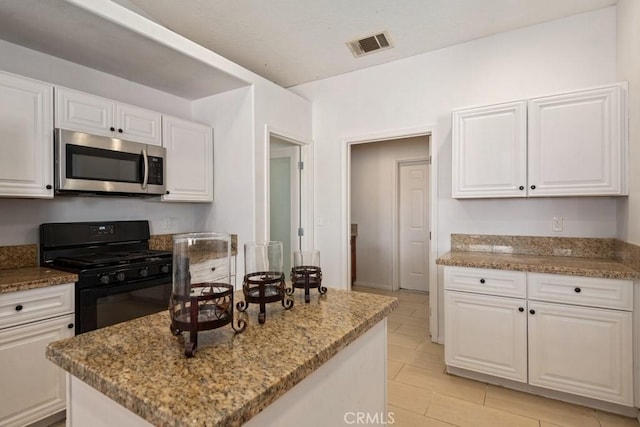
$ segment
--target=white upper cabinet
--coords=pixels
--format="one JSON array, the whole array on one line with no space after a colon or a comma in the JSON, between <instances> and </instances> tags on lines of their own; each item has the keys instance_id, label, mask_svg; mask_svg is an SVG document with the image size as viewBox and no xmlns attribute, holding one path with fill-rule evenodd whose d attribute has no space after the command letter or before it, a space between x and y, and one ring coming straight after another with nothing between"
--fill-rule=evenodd
<instances>
[{"instance_id":1,"label":"white upper cabinet","mask_svg":"<svg viewBox=\"0 0 640 427\"><path fill-rule=\"evenodd\" d=\"M606 196L627 194L627 148L625 83L497 105L455 110L452 115L452 182L452 197L457 198L468 198L578 196Z\"/></svg>"},{"instance_id":2,"label":"white upper cabinet","mask_svg":"<svg viewBox=\"0 0 640 427\"><path fill-rule=\"evenodd\" d=\"M623 105L624 93L620 84L596 89L530 99L528 111L529 122L528 127L529 195L542 196L627 195L626 182L626 144L625 117Z\"/></svg>"},{"instance_id":3,"label":"white upper cabinet","mask_svg":"<svg viewBox=\"0 0 640 427\"><path fill-rule=\"evenodd\" d=\"M457 198L500 197L520 197L526 195L526 138L527 134L526 121L526 101L515 102L454 111L452 116L453 124L453 182L452 197Z\"/></svg>"},{"instance_id":4,"label":"white upper cabinet","mask_svg":"<svg viewBox=\"0 0 640 427\"><path fill-rule=\"evenodd\" d=\"M124 139L158 146L162 145L161 124L161 113L126 104L120 103L101 97L65 88L56 88L56 114L55 127Z\"/></svg>"},{"instance_id":5,"label":"white upper cabinet","mask_svg":"<svg viewBox=\"0 0 640 427\"><path fill-rule=\"evenodd\" d=\"M0 71L0 196L8 197L53 198L53 85L47 84Z\"/></svg>"},{"instance_id":6,"label":"white upper cabinet","mask_svg":"<svg viewBox=\"0 0 640 427\"><path fill-rule=\"evenodd\" d=\"M163 144L167 152L166 163L166 184L167 194L162 197L163 201L190 202L213 202L213 146L212 127L165 115L163 119Z\"/></svg>"}]
</instances>

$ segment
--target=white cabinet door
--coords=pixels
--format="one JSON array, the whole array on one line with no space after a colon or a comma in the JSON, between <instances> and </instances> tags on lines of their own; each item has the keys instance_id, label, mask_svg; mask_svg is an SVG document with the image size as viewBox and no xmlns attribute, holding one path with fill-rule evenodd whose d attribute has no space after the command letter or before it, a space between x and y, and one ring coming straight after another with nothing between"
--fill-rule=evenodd
<instances>
[{"instance_id":1,"label":"white cabinet door","mask_svg":"<svg viewBox=\"0 0 640 427\"><path fill-rule=\"evenodd\" d=\"M56 88L56 127L99 135L124 139L137 142L161 146L161 114L153 111L89 94L65 88Z\"/></svg>"},{"instance_id":2,"label":"white cabinet door","mask_svg":"<svg viewBox=\"0 0 640 427\"><path fill-rule=\"evenodd\" d=\"M166 184L167 194L161 198L165 201L194 202L213 202L213 152L212 129L204 125L173 117L163 116L163 144L166 149Z\"/></svg>"},{"instance_id":3,"label":"white cabinet door","mask_svg":"<svg viewBox=\"0 0 640 427\"><path fill-rule=\"evenodd\" d=\"M115 108L116 128L117 137L133 141L160 146L162 145L161 124L161 114L153 111L125 104L116 104Z\"/></svg>"},{"instance_id":4,"label":"white cabinet door","mask_svg":"<svg viewBox=\"0 0 640 427\"><path fill-rule=\"evenodd\" d=\"M65 409L66 392L65 371L47 360L45 356L46 346L51 342L73 336L74 315L67 315L47 320L0 330L0 378L2 378L2 399L0 399L0 426L24 426Z\"/></svg>"},{"instance_id":5,"label":"white cabinet door","mask_svg":"<svg viewBox=\"0 0 640 427\"><path fill-rule=\"evenodd\" d=\"M628 194L627 171L626 87L624 83L597 88L502 104L455 110L452 115L452 198L484 198L538 196L600 196Z\"/></svg>"},{"instance_id":6,"label":"white cabinet door","mask_svg":"<svg viewBox=\"0 0 640 427\"><path fill-rule=\"evenodd\" d=\"M114 103L110 100L81 92L63 88L56 88L56 128L60 128L84 132L99 135L108 136L112 136L115 130L114 121Z\"/></svg>"},{"instance_id":7,"label":"white cabinet door","mask_svg":"<svg viewBox=\"0 0 640 427\"><path fill-rule=\"evenodd\" d=\"M596 89L531 99L528 106L529 121L528 126L528 183L530 196L550 196L627 195L625 158L626 146L625 115L623 105L624 93L620 84Z\"/></svg>"},{"instance_id":8,"label":"white cabinet door","mask_svg":"<svg viewBox=\"0 0 640 427\"><path fill-rule=\"evenodd\" d=\"M445 361L447 365L471 370L521 382L527 382L527 318L524 299L506 298L449 291L445 291Z\"/></svg>"},{"instance_id":9,"label":"white cabinet door","mask_svg":"<svg viewBox=\"0 0 640 427\"><path fill-rule=\"evenodd\" d=\"M15 197L53 198L53 86L7 73L0 73L0 196Z\"/></svg>"},{"instance_id":10,"label":"white cabinet door","mask_svg":"<svg viewBox=\"0 0 640 427\"><path fill-rule=\"evenodd\" d=\"M633 406L632 318L632 313L614 310L591 308L529 301L529 384L629 406Z\"/></svg>"},{"instance_id":11,"label":"white cabinet door","mask_svg":"<svg viewBox=\"0 0 640 427\"><path fill-rule=\"evenodd\" d=\"M510 103L458 110L454 111L452 117L452 140L453 176L452 197L457 198L500 197L526 197L526 143L526 100Z\"/></svg>"}]
</instances>

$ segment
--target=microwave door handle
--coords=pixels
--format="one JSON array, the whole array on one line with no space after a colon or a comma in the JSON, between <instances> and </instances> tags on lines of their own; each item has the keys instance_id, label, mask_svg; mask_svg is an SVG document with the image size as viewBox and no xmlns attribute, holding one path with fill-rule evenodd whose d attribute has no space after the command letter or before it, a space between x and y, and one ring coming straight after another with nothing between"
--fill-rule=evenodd
<instances>
[{"instance_id":1,"label":"microwave door handle","mask_svg":"<svg viewBox=\"0 0 640 427\"><path fill-rule=\"evenodd\" d=\"M143 163L143 176L142 189L146 189L148 184L149 172L148 158L147 154L146 149L142 149Z\"/></svg>"}]
</instances>

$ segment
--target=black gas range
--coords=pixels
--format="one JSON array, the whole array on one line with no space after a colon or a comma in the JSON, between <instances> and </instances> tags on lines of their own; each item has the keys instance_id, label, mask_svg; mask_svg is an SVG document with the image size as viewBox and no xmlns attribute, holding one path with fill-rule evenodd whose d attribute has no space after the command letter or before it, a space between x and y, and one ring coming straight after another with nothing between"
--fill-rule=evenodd
<instances>
[{"instance_id":1,"label":"black gas range","mask_svg":"<svg viewBox=\"0 0 640 427\"><path fill-rule=\"evenodd\" d=\"M76 333L82 333L163 310L168 309L172 278L172 253L168 251L153 250L149 249L150 234L148 221L107 221L103 222L49 223L40 225L40 265L76 273L79 278L76 284Z\"/></svg>"}]
</instances>

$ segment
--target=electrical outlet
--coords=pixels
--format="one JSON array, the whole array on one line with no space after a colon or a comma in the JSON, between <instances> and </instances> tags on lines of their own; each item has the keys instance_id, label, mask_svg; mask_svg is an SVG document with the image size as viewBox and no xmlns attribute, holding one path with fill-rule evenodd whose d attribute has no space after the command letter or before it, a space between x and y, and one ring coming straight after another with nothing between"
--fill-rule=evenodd
<instances>
[{"instance_id":1,"label":"electrical outlet","mask_svg":"<svg viewBox=\"0 0 640 427\"><path fill-rule=\"evenodd\" d=\"M563 217L553 217L552 222L552 231L557 232L562 232L563 230Z\"/></svg>"}]
</instances>

